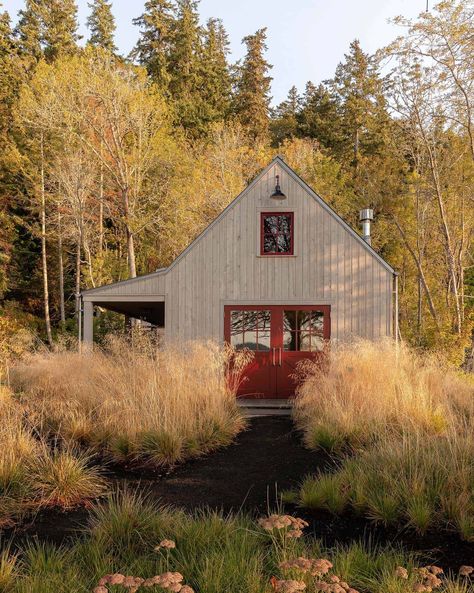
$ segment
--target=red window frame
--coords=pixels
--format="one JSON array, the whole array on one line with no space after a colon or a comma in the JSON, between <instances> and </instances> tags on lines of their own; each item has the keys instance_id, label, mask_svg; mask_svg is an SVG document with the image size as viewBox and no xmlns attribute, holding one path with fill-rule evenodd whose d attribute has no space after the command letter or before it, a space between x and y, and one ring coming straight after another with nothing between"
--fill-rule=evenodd
<instances>
[{"instance_id":1,"label":"red window frame","mask_svg":"<svg viewBox=\"0 0 474 593\"><path fill-rule=\"evenodd\" d=\"M294 212L290 211L291 212L285 211L287 212L261 212L260 225L260 255L268 257L279 257L283 256L294 255ZM264 252L264 224L265 218L270 216L290 216L290 228L291 232L290 241L290 250L285 252Z\"/></svg>"}]
</instances>

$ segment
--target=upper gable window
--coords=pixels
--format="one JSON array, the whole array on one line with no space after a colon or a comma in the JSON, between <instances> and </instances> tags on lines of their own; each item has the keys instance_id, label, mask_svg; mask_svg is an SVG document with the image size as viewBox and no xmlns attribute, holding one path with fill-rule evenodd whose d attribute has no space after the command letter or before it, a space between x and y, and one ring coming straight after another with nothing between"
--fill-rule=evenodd
<instances>
[{"instance_id":1,"label":"upper gable window","mask_svg":"<svg viewBox=\"0 0 474 593\"><path fill-rule=\"evenodd\" d=\"M293 212L263 212L261 215L261 255L293 255L294 235L294 216Z\"/></svg>"}]
</instances>

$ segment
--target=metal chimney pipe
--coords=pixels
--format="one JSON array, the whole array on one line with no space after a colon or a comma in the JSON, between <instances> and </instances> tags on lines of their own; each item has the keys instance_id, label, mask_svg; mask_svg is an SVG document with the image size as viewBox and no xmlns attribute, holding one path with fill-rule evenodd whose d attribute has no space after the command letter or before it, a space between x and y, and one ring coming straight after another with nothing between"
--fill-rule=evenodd
<instances>
[{"instance_id":1,"label":"metal chimney pipe","mask_svg":"<svg viewBox=\"0 0 474 593\"><path fill-rule=\"evenodd\" d=\"M371 223L374 219L374 213L373 209L367 208L360 210L359 216L359 221L361 222L363 234L363 239L371 246Z\"/></svg>"}]
</instances>

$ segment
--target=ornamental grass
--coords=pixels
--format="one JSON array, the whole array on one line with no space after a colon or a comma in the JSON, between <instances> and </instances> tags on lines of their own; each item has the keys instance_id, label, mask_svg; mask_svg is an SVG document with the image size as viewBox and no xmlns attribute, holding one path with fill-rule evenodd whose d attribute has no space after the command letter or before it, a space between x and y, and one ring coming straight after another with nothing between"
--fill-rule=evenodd
<instances>
[{"instance_id":1,"label":"ornamental grass","mask_svg":"<svg viewBox=\"0 0 474 593\"><path fill-rule=\"evenodd\" d=\"M445 574L439 566L419 563L413 554L391 547L370 546L359 543L327 549L313 538L305 535L306 526L297 519L303 534L297 538L282 538L280 533L292 528L287 516L271 516L257 522L245 515L224 515L218 512L202 511L191 514L162 507L133 492L117 492L92 510L91 522L81 538L65 547L34 541L14 552L6 547L4 555L0 557L0 583L4 592L15 593L138 593L146 592L165 593L172 591L179 593L319 593L467 593L472 590L472 566L462 566L454 573ZM160 546L164 542L174 542L174 546Z\"/></svg>"},{"instance_id":2,"label":"ornamental grass","mask_svg":"<svg viewBox=\"0 0 474 593\"><path fill-rule=\"evenodd\" d=\"M457 531L463 539L474 542L474 500L472 489L474 478L474 381L468 376L442 362L439 358L418 353L403 345L397 346L392 342L373 343L357 342L334 348L325 371L310 365L304 369L306 380L300 389L295 406L296 421L304 433L305 442L312 448L326 448L332 452L336 462L334 470L305 478L298 493L299 503L308 508L321 508L338 515L349 509L374 521L388 525L400 524L422 533L439 528Z\"/></svg>"},{"instance_id":3,"label":"ornamental grass","mask_svg":"<svg viewBox=\"0 0 474 593\"><path fill-rule=\"evenodd\" d=\"M0 394L0 528L8 527L41 508L48 507L58 507L66 510L101 495L104 491L105 483L97 469L92 466L90 456L85 452L79 452L70 446L54 447L38 434L29 422L27 413L4 387Z\"/></svg>"},{"instance_id":4,"label":"ornamental grass","mask_svg":"<svg viewBox=\"0 0 474 593\"><path fill-rule=\"evenodd\" d=\"M304 433L305 441L310 448L322 447L337 452L349 447L356 448L366 446L386 433L399 434L413 433L431 436L462 430L468 425L474 424L474 378L449 365L438 356L425 353L419 353L403 344L397 345L391 340L375 342L360 340L344 344L332 345L327 365L321 366L311 363L304 365L301 370L304 380L297 393L294 409L295 420Z\"/></svg>"},{"instance_id":5,"label":"ornamental grass","mask_svg":"<svg viewBox=\"0 0 474 593\"><path fill-rule=\"evenodd\" d=\"M76 352L39 353L12 369L11 380L14 389L22 395L22 402L28 409L31 420L41 434L92 450L115 462L134 465L169 466L189 458L201 455L228 444L245 425L236 403L235 392L242 368L248 359L248 353L237 353L213 343L190 342L158 348L152 341L143 337L133 345L125 338L111 337L104 348L97 347L93 352L82 355ZM230 381L225 377L225 370L233 360Z\"/></svg>"}]
</instances>

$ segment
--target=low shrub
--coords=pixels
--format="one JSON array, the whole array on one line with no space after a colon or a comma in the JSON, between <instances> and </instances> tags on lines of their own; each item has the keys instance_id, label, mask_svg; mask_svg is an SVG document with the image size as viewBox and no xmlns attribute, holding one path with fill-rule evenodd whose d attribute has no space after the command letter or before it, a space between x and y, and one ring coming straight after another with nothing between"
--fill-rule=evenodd
<instances>
[{"instance_id":1,"label":"low shrub","mask_svg":"<svg viewBox=\"0 0 474 593\"><path fill-rule=\"evenodd\" d=\"M15 390L22 393L23 404L28 408L31 420L43 435L56 437L75 445L85 446L115 462L139 465L172 465L185 459L206 453L229 443L244 426L244 421L237 406L232 382L227 380L224 371L233 358L233 380L238 381L239 371L249 356L244 353L237 354L211 343L191 343L170 345L164 348L156 348L151 341L142 340L141 347L131 347L126 338L109 338L107 347L86 355L75 352L43 353L32 356L28 361L12 369L11 380Z\"/></svg>"},{"instance_id":2,"label":"low shrub","mask_svg":"<svg viewBox=\"0 0 474 593\"><path fill-rule=\"evenodd\" d=\"M117 593L121 591L179 591L183 593L219 593L228 592L251 593L305 592L352 593L419 593L433 591L444 593L468 593L471 584L472 567L462 566L458 576L450 577L435 566L420 567L414 555L391 547L367 546L359 543L327 549L318 541L304 536L305 522L287 515L270 515L256 523L245 515L226 515L210 511L201 511L191 515L155 505L142 496L126 492L113 494L107 504L103 503L94 511L91 525L82 538L68 548L60 547L35 541L16 554L6 551L5 560L9 567L4 571L9 593Z\"/></svg>"}]
</instances>

